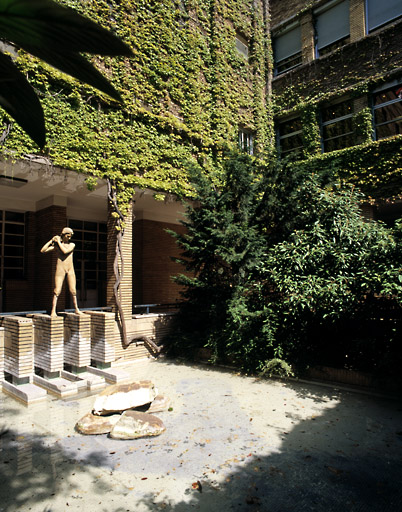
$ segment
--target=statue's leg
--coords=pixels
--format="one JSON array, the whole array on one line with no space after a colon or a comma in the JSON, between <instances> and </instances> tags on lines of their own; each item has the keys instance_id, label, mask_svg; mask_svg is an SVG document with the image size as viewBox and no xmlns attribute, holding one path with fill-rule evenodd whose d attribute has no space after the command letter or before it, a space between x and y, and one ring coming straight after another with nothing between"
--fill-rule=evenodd
<instances>
[{"instance_id":1,"label":"statue's leg","mask_svg":"<svg viewBox=\"0 0 402 512\"><path fill-rule=\"evenodd\" d=\"M72 298L73 304L75 311L75 313L80 314L82 314L78 307L76 289L76 278L75 273L70 271L67 275L68 282L69 288Z\"/></svg>"},{"instance_id":2,"label":"statue's leg","mask_svg":"<svg viewBox=\"0 0 402 512\"><path fill-rule=\"evenodd\" d=\"M55 285L53 299L52 303L51 316L57 316L56 310L57 302L59 296L61 292L63 282L65 277L64 273L61 273L56 271L55 280Z\"/></svg>"}]
</instances>

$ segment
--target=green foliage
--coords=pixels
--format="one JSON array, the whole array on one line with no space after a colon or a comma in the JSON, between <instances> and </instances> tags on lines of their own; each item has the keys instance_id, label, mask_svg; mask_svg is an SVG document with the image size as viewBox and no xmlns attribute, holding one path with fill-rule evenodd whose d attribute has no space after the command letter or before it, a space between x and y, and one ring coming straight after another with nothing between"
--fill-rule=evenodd
<instances>
[{"instance_id":1,"label":"green foliage","mask_svg":"<svg viewBox=\"0 0 402 512\"><path fill-rule=\"evenodd\" d=\"M276 358L277 359L272 359L268 361L264 364L262 369L260 372L260 377L277 377L286 378L293 377L294 373L290 365L284 361L280 359Z\"/></svg>"},{"instance_id":2,"label":"green foliage","mask_svg":"<svg viewBox=\"0 0 402 512\"><path fill-rule=\"evenodd\" d=\"M189 183L187 169L189 161L199 162L207 175L212 165L219 168L225 148L237 146L239 125L255 131L258 150L262 152L269 143L267 134L272 128L272 121L266 124L267 110L264 99L268 63L265 58L266 37L261 7L254 9L252 0L199 1L97 0L90 1L64 0L62 4L71 7L121 38L133 50L132 58L91 58L92 62L119 93L124 103L123 109L94 89L77 82L21 51L16 63L38 93L45 113L48 141L43 153L57 166L88 174L94 178L110 178L116 185L120 210L126 208L136 187L148 187L159 191L190 197L193 192ZM39 152L35 146L17 126L13 128L2 153L18 158ZM249 42L249 60L245 59L235 48L236 33L242 34Z\"/></svg>"},{"instance_id":3,"label":"green foliage","mask_svg":"<svg viewBox=\"0 0 402 512\"><path fill-rule=\"evenodd\" d=\"M59 5L52 0L2 0L0 7L0 36L64 72L102 91L117 100L121 100L119 93L113 88L106 78L80 54L84 52L105 55L131 55L131 49L108 31L70 9ZM45 143L45 128L43 114L38 98L22 73L18 71L11 59L0 52L0 66L2 78L0 82L0 104L20 125L39 146L43 147Z\"/></svg>"},{"instance_id":4,"label":"green foliage","mask_svg":"<svg viewBox=\"0 0 402 512\"><path fill-rule=\"evenodd\" d=\"M173 348L181 352L204 346L212 348L215 360L223 360L228 356L246 371L261 371L270 359L282 359L298 365L325 360L329 352L323 334L339 328L345 322L367 311L368 298L385 297L399 310L402 297L401 270L401 224L390 230L380 223L364 221L358 205L361 198L349 187L336 186L292 166L273 162L264 167L243 155L226 160L224 186L216 189L198 170L193 171L198 204L187 208L187 234L175 235L183 251L183 259L187 272L176 279L186 287L184 295L187 300L179 317L172 342Z\"/></svg>"}]
</instances>

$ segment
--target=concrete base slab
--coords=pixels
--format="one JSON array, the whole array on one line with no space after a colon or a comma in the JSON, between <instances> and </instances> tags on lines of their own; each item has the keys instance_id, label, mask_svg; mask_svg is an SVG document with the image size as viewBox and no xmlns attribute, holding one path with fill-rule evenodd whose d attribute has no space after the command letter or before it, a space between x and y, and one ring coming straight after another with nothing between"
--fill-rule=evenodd
<instances>
[{"instance_id":1,"label":"concrete base slab","mask_svg":"<svg viewBox=\"0 0 402 512\"><path fill-rule=\"evenodd\" d=\"M103 370L90 366L87 368L88 372L104 378L109 384L113 384L120 383L130 380L130 374L125 371L121 369L115 368L109 368Z\"/></svg>"},{"instance_id":2,"label":"concrete base slab","mask_svg":"<svg viewBox=\"0 0 402 512\"><path fill-rule=\"evenodd\" d=\"M79 390L81 391L85 389L93 391L94 390L102 389L106 386L105 378L101 376L95 374L88 371L80 372L79 375L66 371L62 371L61 376L73 382L76 382Z\"/></svg>"},{"instance_id":3,"label":"concrete base slab","mask_svg":"<svg viewBox=\"0 0 402 512\"><path fill-rule=\"evenodd\" d=\"M78 393L78 386L76 382L72 382L62 377L51 379L46 379L37 375L34 375L34 384L43 388L50 393L60 398L74 395Z\"/></svg>"},{"instance_id":4,"label":"concrete base slab","mask_svg":"<svg viewBox=\"0 0 402 512\"><path fill-rule=\"evenodd\" d=\"M3 392L9 395L27 405L40 402L46 400L47 394L46 390L31 383L23 384L19 385L15 385L6 381L2 381L2 388Z\"/></svg>"}]
</instances>

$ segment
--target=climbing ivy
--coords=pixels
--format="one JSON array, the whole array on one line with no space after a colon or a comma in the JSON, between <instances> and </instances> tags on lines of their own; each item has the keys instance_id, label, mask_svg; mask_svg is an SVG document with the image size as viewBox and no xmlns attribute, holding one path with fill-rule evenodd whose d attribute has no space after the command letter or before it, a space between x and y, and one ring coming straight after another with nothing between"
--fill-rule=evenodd
<instances>
[{"instance_id":1,"label":"climbing ivy","mask_svg":"<svg viewBox=\"0 0 402 512\"><path fill-rule=\"evenodd\" d=\"M37 91L44 109L48 139L44 154L54 165L86 174L88 186L95 186L97 178L108 178L115 183L119 207L125 211L136 187L149 187L161 193L173 193L179 196L191 196L193 192L187 174L188 161L197 160L208 174L210 168L219 166L227 149L237 145L238 127L243 126L256 133L256 145L261 154L267 148L268 132L265 104L265 87L269 64L264 57L266 38L261 2L250 0L166 0L162 1L138 0L63 0L62 2L115 33L133 49L134 58L106 58L92 57L94 63L120 93L124 102L123 108L94 89L79 83L20 50L16 63ZM17 126L13 126L11 133L3 148L3 155L18 158L39 153L38 149ZM236 34L241 34L249 43L249 59L244 58L235 48Z\"/></svg>"}]
</instances>

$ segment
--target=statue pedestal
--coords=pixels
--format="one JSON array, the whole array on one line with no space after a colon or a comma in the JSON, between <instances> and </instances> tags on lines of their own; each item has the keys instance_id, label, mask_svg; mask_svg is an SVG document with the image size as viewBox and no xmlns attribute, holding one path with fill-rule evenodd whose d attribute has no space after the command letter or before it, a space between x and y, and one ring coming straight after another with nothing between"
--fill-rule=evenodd
<instances>
[{"instance_id":1,"label":"statue pedestal","mask_svg":"<svg viewBox=\"0 0 402 512\"><path fill-rule=\"evenodd\" d=\"M40 314L32 316L34 327L35 337L35 367L43 371L43 376L38 375L34 375L34 383L44 389L48 392L60 397L70 396L78 393L79 388L78 383L65 378L61 375L64 369L64 319L61 315L53 317L48 315Z\"/></svg>"},{"instance_id":2,"label":"statue pedestal","mask_svg":"<svg viewBox=\"0 0 402 512\"><path fill-rule=\"evenodd\" d=\"M115 313L96 311L86 311L85 315L89 317L91 322L91 357L92 365L101 367L105 365L110 365L115 359L115 341L116 337L115 326Z\"/></svg>"},{"instance_id":3,"label":"statue pedestal","mask_svg":"<svg viewBox=\"0 0 402 512\"><path fill-rule=\"evenodd\" d=\"M40 402L46 399L46 392L32 383L32 379L34 371L34 344L33 321L29 318L14 316L6 316L1 319L2 325L0 329L0 381L2 381L2 388L3 392L17 399L27 405L37 402ZM4 379L7 372L11 381Z\"/></svg>"}]
</instances>

